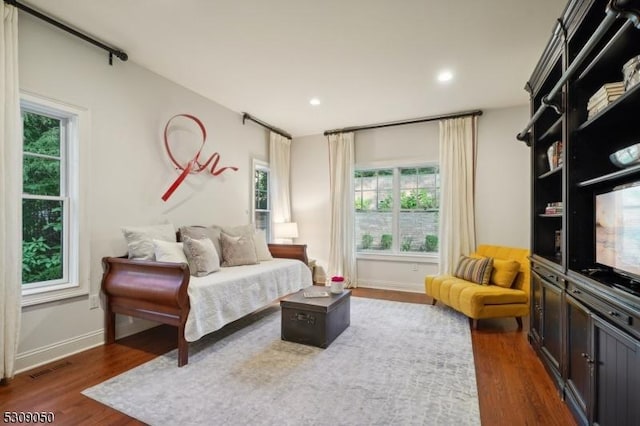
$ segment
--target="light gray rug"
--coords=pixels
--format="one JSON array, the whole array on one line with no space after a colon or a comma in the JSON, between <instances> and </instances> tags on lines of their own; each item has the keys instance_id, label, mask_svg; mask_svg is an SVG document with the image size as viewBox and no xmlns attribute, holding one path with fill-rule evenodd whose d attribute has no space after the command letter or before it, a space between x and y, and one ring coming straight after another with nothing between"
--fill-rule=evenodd
<instances>
[{"instance_id":1,"label":"light gray rug","mask_svg":"<svg viewBox=\"0 0 640 426\"><path fill-rule=\"evenodd\" d=\"M154 425L465 425L480 425L475 373L468 319L449 308L351 297L351 324L326 350L280 340L280 308L275 305L230 327L191 344L189 365L177 368L177 350L86 390L83 394L139 420Z\"/></svg>"}]
</instances>

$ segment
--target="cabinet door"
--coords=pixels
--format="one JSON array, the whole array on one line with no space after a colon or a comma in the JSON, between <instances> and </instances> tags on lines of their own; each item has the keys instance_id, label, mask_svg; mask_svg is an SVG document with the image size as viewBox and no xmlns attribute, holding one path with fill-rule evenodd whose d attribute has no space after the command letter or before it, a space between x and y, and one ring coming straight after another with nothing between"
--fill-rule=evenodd
<instances>
[{"instance_id":1,"label":"cabinet door","mask_svg":"<svg viewBox=\"0 0 640 426\"><path fill-rule=\"evenodd\" d=\"M591 384L593 376L593 366L590 345L591 328L590 311L571 296L567 296L566 300L567 338L567 353L565 382L568 390L568 402L575 416L581 420L581 424L586 424L591 406Z\"/></svg>"},{"instance_id":2,"label":"cabinet door","mask_svg":"<svg viewBox=\"0 0 640 426\"><path fill-rule=\"evenodd\" d=\"M592 315L594 325L595 379L595 386L593 424L604 426L615 425L615 426L638 425L640 414L640 343L635 339L594 315Z\"/></svg>"},{"instance_id":3,"label":"cabinet door","mask_svg":"<svg viewBox=\"0 0 640 426\"><path fill-rule=\"evenodd\" d=\"M562 290L554 285L542 279L542 296L543 300L542 305L543 311L542 322L543 320L542 328L543 332L542 339L542 349L554 366L558 373L560 372L560 362L562 351L562 320L561 316L562 308Z\"/></svg>"},{"instance_id":4,"label":"cabinet door","mask_svg":"<svg viewBox=\"0 0 640 426\"><path fill-rule=\"evenodd\" d=\"M554 377L557 384L561 385L562 382L560 361L562 353L562 307L562 289L546 279L535 270L540 268L534 268L531 275L532 279L532 283L533 301L534 305L539 305L539 308L534 308L539 315L532 314L532 327L536 327L537 335L532 331L533 336L538 338L536 343L542 355L543 360ZM553 273L548 275L555 277Z\"/></svg>"},{"instance_id":5,"label":"cabinet door","mask_svg":"<svg viewBox=\"0 0 640 426\"><path fill-rule=\"evenodd\" d=\"M532 273L530 295L531 293L531 312L530 337L534 344L539 345L542 339L542 288L541 279Z\"/></svg>"}]
</instances>

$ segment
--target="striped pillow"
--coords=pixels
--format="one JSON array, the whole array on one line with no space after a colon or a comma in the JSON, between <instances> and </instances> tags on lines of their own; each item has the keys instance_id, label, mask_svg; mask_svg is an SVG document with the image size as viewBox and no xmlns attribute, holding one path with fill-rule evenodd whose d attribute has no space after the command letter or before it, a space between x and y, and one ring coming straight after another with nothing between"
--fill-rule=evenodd
<instances>
[{"instance_id":1,"label":"striped pillow","mask_svg":"<svg viewBox=\"0 0 640 426\"><path fill-rule=\"evenodd\" d=\"M454 273L455 277L459 278L479 284L486 285L489 283L493 264L493 258L486 258L476 259L465 256L461 256Z\"/></svg>"}]
</instances>

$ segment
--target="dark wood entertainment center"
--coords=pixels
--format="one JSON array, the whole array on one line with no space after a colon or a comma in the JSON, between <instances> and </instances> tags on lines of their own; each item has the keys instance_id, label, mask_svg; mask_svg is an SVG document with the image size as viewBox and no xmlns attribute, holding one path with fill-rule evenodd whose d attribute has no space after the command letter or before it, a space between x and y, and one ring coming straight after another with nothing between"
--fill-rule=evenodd
<instances>
[{"instance_id":1,"label":"dark wood entertainment center","mask_svg":"<svg viewBox=\"0 0 640 426\"><path fill-rule=\"evenodd\" d=\"M531 120L517 137L531 146L532 193L531 240L531 323L529 339L556 385L559 394L566 402L579 424L610 425L637 425L640 419L640 284L596 262L595 237L595 198L597 194L625 185L640 182L640 167L636 165L621 169L610 161L609 156L616 151L640 142L640 84L627 88L621 96L599 111L588 114L589 101L604 84L623 81L622 66L640 54L640 0L571 0L553 28L552 35L525 88L531 95ZM549 161L555 143L557 161Z\"/></svg>"}]
</instances>

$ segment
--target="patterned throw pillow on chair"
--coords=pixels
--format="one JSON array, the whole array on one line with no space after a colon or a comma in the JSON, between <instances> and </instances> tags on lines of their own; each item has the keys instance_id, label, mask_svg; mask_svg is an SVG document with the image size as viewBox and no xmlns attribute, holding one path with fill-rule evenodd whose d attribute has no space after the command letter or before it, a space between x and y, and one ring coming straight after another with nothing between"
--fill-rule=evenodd
<instances>
[{"instance_id":1,"label":"patterned throw pillow on chair","mask_svg":"<svg viewBox=\"0 0 640 426\"><path fill-rule=\"evenodd\" d=\"M473 258L465 256L461 256L454 272L454 276L459 278L479 284L487 285L489 282L493 265L493 258Z\"/></svg>"}]
</instances>

